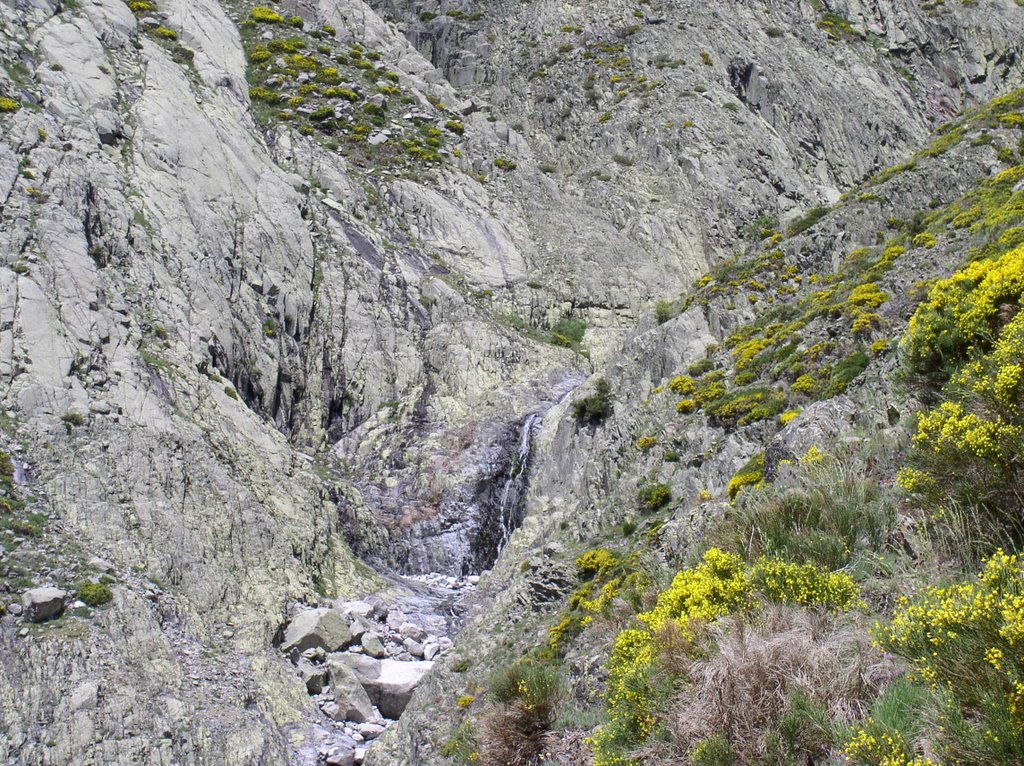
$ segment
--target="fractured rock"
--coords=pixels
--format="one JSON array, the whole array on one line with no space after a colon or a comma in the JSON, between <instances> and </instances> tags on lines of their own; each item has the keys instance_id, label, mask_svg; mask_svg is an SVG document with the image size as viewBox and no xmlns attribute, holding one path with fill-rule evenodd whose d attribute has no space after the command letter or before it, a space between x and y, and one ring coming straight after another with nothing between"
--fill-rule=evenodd
<instances>
[{"instance_id":1,"label":"fractured rock","mask_svg":"<svg viewBox=\"0 0 1024 766\"><path fill-rule=\"evenodd\" d=\"M321 694L328 681L328 672L324 667L315 665L306 660L301 660L298 665L299 673L310 695Z\"/></svg>"},{"instance_id":2,"label":"fractured rock","mask_svg":"<svg viewBox=\"0 0 1024 766\"><path fill-rule=\"evenodd\" d=\"M337 657L351 668L371 699L385 717L396 719L400 717L411 699L413 692L424 676L433 666L433 662L423 661L415 661L379 660L359 655L339 654Z\"/></svg>"},{"instance_id":3,"label":"fractured rock","mask_svg":"<svg viewBox=\"0 0 1024 766\"><path fill-rule=\"evenodd\" d=\"M340 720L349 720L358 723L364 723L370 721L373 717L373 705L359 677L347 663L338 658L344 655L336 655L329 658L327 665L330 674L331 686L334 697L334 703L338 706L341 716Z\"/></svg>"},{"instance_id":4,"label":"fractured rock","mask_svg":"<svg viewBox=\"0 0 1024 766\"><path fill-rule=\"evenodd\" d=\"M428 636L427 632L420 627L410 622L404 622L399 628L399 632L403 637L412 639L414 641L421 642L425 640Z\"/></svg>"},{"instance_id":5,"label":"fractured rock","mask_svg":"<svg viewBox=\"0 0 1024 766\"><path fill-rule=\"evenodd\" d=\"M361 645L365 652L372 657L377 658L381 658L385 656L385 649L380 636L374 632L366 632L361 639Z\"/></svg>"},{"instance_id":6,"label":"fractured rock","mask_svg":"<svg viewBox=\"0 0 1024 766\"><path fill-rule=\"evenodd\" d=\"M306 650L318 647L330 652L343 648L353 639L346 620L339 611L326 609L313 609L302 612L293 619L286 630L281 649L284 653L300 654Z\"/></svg>"}]
</instances>

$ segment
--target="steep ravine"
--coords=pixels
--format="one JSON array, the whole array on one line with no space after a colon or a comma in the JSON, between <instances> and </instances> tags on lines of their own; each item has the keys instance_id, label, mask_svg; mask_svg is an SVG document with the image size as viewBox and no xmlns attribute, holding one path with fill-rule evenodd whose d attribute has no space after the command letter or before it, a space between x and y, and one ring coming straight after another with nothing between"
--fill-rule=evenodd
<instances>
[{"instance_id":1,"label":"steep ravine","mask_svg":"<svg viewBox=\"0 0 1024 766\"><path fill-rule=\"evenodd\" d=\"M397 726L390 726L367 756L377 766L440 764L463 698L493 669L544 640L546 621L573 585L572 554L629 520L639 484L662 477L689 515L672 528L684 545L706 517L703 492L719 493L768 435L764 425L734 432L695 426L672 431L680 461L662 464L635 447L660 405L650 391L699 360L765 309L737 290L685 308L678 300L708 268L757 249L763 227L781 229L925 147L940 120L1021 85L1023 9L1011 0L925 7L917 3L565 3L284 0L263 7L247 0L0 0L0 624L0 763L32 766L307 764L356 754L333 690L311 693L333 653L366 658L364 619L383 636L380 660L433 663ZM784 244L788 261L826 274L854 244L873 244L878 218L910 218L1002 161L987 144L920 159L927 172L895 177L883 200L861 201ZM298 616L322 609L345 618L324 656L279 650ZM611 384L615 406L603 424L579 424L572 411L602 376ZM852 29L834 35L824 8ZM888 406L864 395L867 419Z\"/></svg>"}]
</instances>

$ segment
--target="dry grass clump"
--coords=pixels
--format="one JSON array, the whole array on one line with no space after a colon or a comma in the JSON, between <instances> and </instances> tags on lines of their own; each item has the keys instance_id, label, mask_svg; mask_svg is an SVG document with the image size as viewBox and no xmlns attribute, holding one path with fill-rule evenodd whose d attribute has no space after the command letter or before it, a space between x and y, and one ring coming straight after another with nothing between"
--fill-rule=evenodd
<instances>
[{"instance_id":1,"label":"dry grass clump","mask_svg":"<svg viewBox=\"0 0 1024 766\"><path fill-rule=\"evenodd\" d=\"M544 750L546 739L554 721L556 708L563 692L561 677L555 668L542 664L521 663L513 665L494 674L489 683L490 695L496 704L481 720L479 759L480 766L528 766L537 763Z\"/></svg>"},{"instance_id":2,"label":"dry grass clump","mask_svg":"<svg viewBox=\"0 0 1024 766\"><path fill-rule=\"evenodd\" d=\"M713 649L701 659L691 660L683 675L688 679L666 716L671 742L653 745L639 754L644 764L690 764L704 759L693 755L708 749L706 743L725 741L719 748L728 752L721 762L739 764L790 762L815 762L837 746L835 724L849 722L860 715L882 685L892 677L892 667L871 646L862 618L856 615L831 615L798 608L768 607L761 613L756 624L748 624L743 617L728 617L711 626L705 639ZM673 652L673 664L685 662L686 651Z\"/></svg>"}]
</instances>

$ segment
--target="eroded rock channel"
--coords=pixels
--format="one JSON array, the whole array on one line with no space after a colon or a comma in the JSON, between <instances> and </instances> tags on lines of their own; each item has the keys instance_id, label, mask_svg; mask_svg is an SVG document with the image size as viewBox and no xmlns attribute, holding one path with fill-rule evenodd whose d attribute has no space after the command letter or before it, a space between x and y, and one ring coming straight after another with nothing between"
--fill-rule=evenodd
<instances>
[{"instance_id":1,"label":"eroded rock channel","mask_svg":"<svg viewBox=\"0 0 1024 766\"><path fill-rule=\"evenodd\" d=\"M436 662L451 648L462 625L467 600L471 598L481 577L496 561L523 520L534 438L549 410L567 399L582 380L578 375L567 376L525 416L498 430L499 441L483 448L488 458L476 464L478 475L468 482L472 498L462 517L472 522L449 526L444 534L426 533L441 527L427 523L414 528L405 544L409 556L393 567L371 558L388 586L379 593L355 600L337 600L317 606L296 605L288 622L279 631L277 646L293 665L321 713L314 759L335 766L361 765L374 742L403 714L417 688ZM455 573L420 572L437 561L454 562Z\"/></svg>"}]
</instances>

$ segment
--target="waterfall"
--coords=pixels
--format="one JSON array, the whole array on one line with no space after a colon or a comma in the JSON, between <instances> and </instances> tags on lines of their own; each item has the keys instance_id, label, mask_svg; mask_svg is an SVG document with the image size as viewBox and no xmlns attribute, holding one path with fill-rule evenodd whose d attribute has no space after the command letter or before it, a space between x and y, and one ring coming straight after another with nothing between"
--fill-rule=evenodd
<instances>
[{"instance_id":1,"label":"waterfall","mask_svg":"<svg viewBox=\"0 0 1024 766\"><path fill-rule=\"evenodd\" d=\"M529 481L529 469L532 456L533 439L549 410L565 402L585 379L581 377L573 376L565 380L554 392L554 398L543 407L529 414L520 425L518 449L510 464L499 500L499 512L500 536L496 553L500 554L507 544L512 534L522 522L522 514L524 510L525 491Z\"/></svg>"},{"instance_id":2,"label":"waterfall","mask_svg":"<svg viewBox=\"0 0 1024 766\"><path fill-rule=\"evenodd\" d=\"M521 521L518 517L522 497L527 481L535 427L542 416L542 412L535 412L528 415L520 427L518 452L512 459L499 501L499 520L501 531L497 551L499 555L506 545L512 533Z\"/></svg>"}]
</instances>

